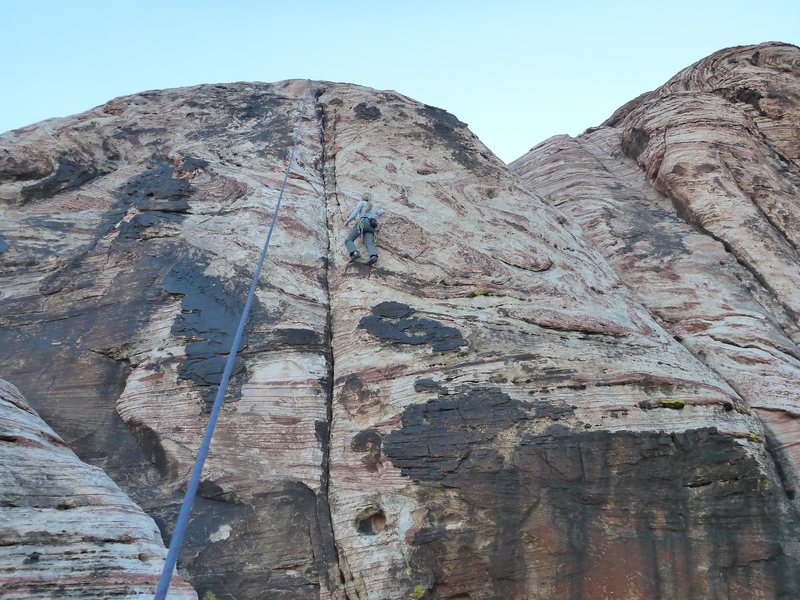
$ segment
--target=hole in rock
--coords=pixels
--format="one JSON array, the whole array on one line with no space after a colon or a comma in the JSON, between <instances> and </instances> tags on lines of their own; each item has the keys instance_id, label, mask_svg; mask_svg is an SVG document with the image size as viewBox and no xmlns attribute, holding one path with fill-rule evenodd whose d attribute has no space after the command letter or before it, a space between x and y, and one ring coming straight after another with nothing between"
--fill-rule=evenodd
<instances>
[{"instance_id":1,"label":"hole in rock","mask_svg":"<svg viewBox=\"0 0 800 600\"><path fill-rule=\"evenodd\" d=\"M370 507L362 512L356 519L356 528L359 533L366 535L376 535L384 531L386 524L386 516L382 509L375 507Z\"/></svg>"}]
</instances>

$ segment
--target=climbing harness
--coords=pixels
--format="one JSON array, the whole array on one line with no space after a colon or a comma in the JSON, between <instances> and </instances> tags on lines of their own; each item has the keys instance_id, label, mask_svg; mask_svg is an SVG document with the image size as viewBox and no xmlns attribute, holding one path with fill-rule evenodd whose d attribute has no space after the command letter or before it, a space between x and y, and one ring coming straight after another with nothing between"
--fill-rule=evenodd
<instances>
[{"instance_id":1,"label":"climbing harness","mask_svg":"<svg viewBox=\"0 0 800 600\"><path fill-rule=\"evenodd\" d=\"M271 221L232 345L231 350L228 356L206 429L186 491L169 547L164 567L153 600L164 600L168 591L183 540L188 527L188 522L194 500L199 486L204 464L209 452L214 430L222 405L243 333L249 314L266 256L286 185L296 153L302 127L302 117L305 111L306 95L303 100L297 119L295 138Z\"/></svg>"},{"instance_id":2,"label":"climbing harness","mask_svg":"<svg viewBox=\"0 0 800 600\"><path fill-rule=\"evenodd\" d=\"M356 224L360 232L360 236L363 243L364 241L364 235L366 231L366 223L368 220L373 235L373 239L375 244L377 245L378 234L379 228L379 224L377 220L373 218L359 217Z\"/></svg>"}]
</instances>

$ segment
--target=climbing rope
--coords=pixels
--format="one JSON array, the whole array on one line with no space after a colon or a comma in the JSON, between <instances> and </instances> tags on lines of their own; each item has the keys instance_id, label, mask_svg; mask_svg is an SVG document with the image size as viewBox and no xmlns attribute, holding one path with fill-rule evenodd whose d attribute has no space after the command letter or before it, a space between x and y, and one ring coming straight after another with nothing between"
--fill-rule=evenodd
<instances>
[{"instance_id":1,"label":"climbing rope","mask_svg":"<svg viewBox=\"0 0 800 600\"><path fill-rule=\"evenodd\" d=\"M304 97L297 120L295 137L270 226L263 245L260 256L233 342L226 363L210 415L208 423L185 494L169 547L165 564L156 591L154 600L164 600L168 591L183 540L187 531L189 517L200 482L204 464L210 450L210 446L217 420L222 407L224 398L254 297L282 200L284 191L295 156L302 126L302 119L305 109L306 96Z\"/></svg>"}]
</instances>

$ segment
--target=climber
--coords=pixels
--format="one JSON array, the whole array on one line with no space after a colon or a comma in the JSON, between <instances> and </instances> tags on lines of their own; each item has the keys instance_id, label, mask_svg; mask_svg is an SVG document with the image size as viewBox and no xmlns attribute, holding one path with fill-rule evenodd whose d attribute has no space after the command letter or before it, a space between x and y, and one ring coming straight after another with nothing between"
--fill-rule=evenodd
<instances>
[{"instance_id":1,"label":"climber","mask_svg":"<svg viewBox=\"0 0 800 600\"><path fill-rule=\"evenodd\" d=\"M375 237L379 226L376 218L384 213L384 209L373 207L372 198L370 192L365 192L350 215L345 221L345 226L355 219L357 220L354 227L346 239L345 244L350 256L350 262L354 262L360 258L360 254L356 248L354 242L360 235L371 257L366 264L371 265L378 261L378 256L375 244Z\"/></svg>"}]
</instances>

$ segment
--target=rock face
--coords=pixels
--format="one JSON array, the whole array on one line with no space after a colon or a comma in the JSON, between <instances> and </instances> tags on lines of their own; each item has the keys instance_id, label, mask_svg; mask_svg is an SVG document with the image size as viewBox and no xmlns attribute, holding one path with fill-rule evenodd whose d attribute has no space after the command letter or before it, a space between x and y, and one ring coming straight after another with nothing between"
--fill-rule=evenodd
<instances>
[{"instance_id":1,"label":"rock face","mask_svg":"<svg viewBox=\"0 0 800 600\"><path fill-rule=\"evenodd\" d=\"M563 135L545 142L511 165L513 170L548 200L575 218L589 241L600 249L635 295L674 337L729 384L766 425L769 447L780 465L790 499L800 490L800 303L800 254L798 250L800 215L800 49L778 43L724 50L684 70L663 86L622 108L603 125L574 139Z\"/></svg>"},{"instance_id":2,"label":"rock face","mask_svg":"<svg viewBox=\"0 0 800 600\"><path fill-rule=\"evenodd\" d=\"M58 598L88 599L140 597L152 592L160 575L166 553L158 529L152 519L130 500L100 469L81 462L62 440L28 405L14 386L0 379L0 529L0 588L5 599ZM196 594L182 578L174 577L169 596L174 599L197 599Z\"/></svg>"},{"instance_id":3,"label":"rock face","mask_svg":"<svg viewBox=\"0 0 800 600\"><path fill-rule=\"evenodd\" d=\"M231 390L215 439L179 568L201 594L212 590L219 598L452 598L788 598L800 595L800 529L784 460L769 446L765 428L736 387L675 339L627 287L598 247L586 243L579 227L524 185L454 115L399 95L339 83L293 82L200 87L128 96L72 118L52 121L0 136L1 263L0 373L17 384L83 458L102 467L155 518L168 538L272 210L297 127L300 143ZM365 189L386 212L379 237L380 261L373 267L347 263L344 221Z\"/></svg>"}]
</instances>

